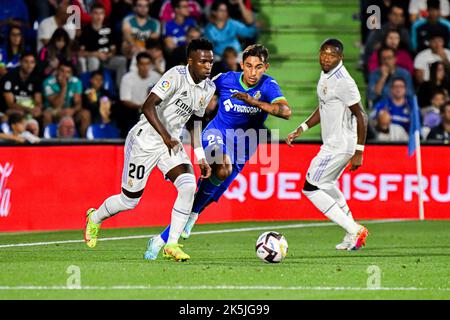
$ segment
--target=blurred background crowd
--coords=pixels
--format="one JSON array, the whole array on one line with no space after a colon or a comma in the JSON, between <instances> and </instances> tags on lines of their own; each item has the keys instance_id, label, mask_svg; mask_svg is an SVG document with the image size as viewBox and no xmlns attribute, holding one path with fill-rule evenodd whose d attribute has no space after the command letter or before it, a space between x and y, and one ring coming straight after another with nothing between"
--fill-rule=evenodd
<instances>
[{"instance_id":1,"label":"blurred background crowd","mask_svg":"<svg viewBox=\"0 0 450 320\"><path fill-rule=\"evenodd\" d=\"M360 65L363 71L367 85L367 107L370 113L370 127L369 138L387 141L407 141L409 132L411 107L416 96L421 115L422 138L428 140L436 140L449 143L450 137L450 103L449 99L450 87L450 21L450 5L448 0L361 0L361 17L362 45ZM380 8L380 17L375 16L374 5Z\"/></svg>"},{"instance_id":2,"label":"blurred background crowd","mask_svg":"<svg viewBox=\"0 0 450 320\"><path fill-rule=\"evenodd\" d=\"M213 75L231 70L238 71L242 48L257 41L258 29L250 0L6 0L2 0L0 8L0 139L34 143L43 138L79 138L96 139L123 138L139 119L141 107L150 91L165 71L176 65L186 64L186 46L192 39L207 37L214 45L215 60ZM214 99L208 107L205 123L215 115L218 99Z\"/></svg>"},{"instance_id":3,"label":"blurred background crowd","mask_svg":"<svg viewBox=\"0 0 450 320\"><path fill-rule=\"evenodd\" d=\"M124 138L131 127L138 121L141 106L152 88L164 72L176 65L186 64L185 47L193 39L205 37L214 43L216 61L213 70L213 76L222 72L239 71L242 48L257 42L262 23L256 19L255 1L243 0L1 0L0 13L0 139L34 143L43 138L78 138L97 139ZM422 138L446 143L450 142L450 5L449 0L360 0L360 12L357 18L361 21L361 53L359 68L363 73L365 82L357 84L366 91L364 104L370 117L368 139L374 141L404 142L408 140L412 105L416 96L421 113ZM213 118L217 109L216 97L208 106L204 125ZM296 46L302 46L301 35Z\"/></svg>"}]
</instances>

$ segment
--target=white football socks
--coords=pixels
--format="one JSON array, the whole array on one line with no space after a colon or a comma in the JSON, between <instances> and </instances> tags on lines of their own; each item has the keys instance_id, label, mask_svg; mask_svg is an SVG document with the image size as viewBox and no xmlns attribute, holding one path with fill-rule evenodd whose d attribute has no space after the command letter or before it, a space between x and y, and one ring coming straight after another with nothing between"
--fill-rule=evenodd
<instances>
[{"instance_id":1,"label":"white football socks","mask_svg":"<svg viewBox=\"0 0 450 320\"><path fill-rule=\"evenodd\" d=\"M326 216L332 221L339 225L349 233L354 235L359 231L360 226L347 216L334 199L328 194L321 189L313 191L303 191L306 197Z\"/></svg>"},{"instance_id":2,"label":"white football socks","mask_svg":"<svg viewBox=\"0 0 450 320\"><path fill-rule=\"evenodd\" d=\"M335 185L333 188L329 189L323 190L335 200L343 212L347 214L348 217L354 221L353 217L344 195Z\"/></svg>"},{"instance_id":3,"label":"white football socks","mask_svg":"<svg viewBox=\"0 0 450 320\"><path fill-rule=\"evenodd\" d=\"M196 188L196 184L195 175L188 173L182 174L175 180L174 184L178 191L178 195L173 208L172 212L171 225L167 244L174 244L178 243L178 239L183 231L190 214L193 204Z\"/></svg>"},{"instance_id":4,"label":"white football socks","mask_svg":"<svg viewBox=\"0 0 450 320\"><path fill-rule=\"evenodd\" d=\"M92 222L99 224L103 221L113 216L122 211L130 210L136 207L139 202L140 198L129 198L122 193L121 194L112 196L105 200L103 204L96 211L91 217Z\"/></svg>"}]
</instances>

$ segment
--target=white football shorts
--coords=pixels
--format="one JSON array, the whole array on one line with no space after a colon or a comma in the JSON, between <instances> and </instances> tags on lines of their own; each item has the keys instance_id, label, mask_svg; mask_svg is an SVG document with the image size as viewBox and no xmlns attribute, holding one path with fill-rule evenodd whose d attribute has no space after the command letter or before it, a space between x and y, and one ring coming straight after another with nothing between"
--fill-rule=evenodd
<instances>
[{"instance_id":1,"label":"white football shorts","mask_svg":"<svg viewBox=\"0 0 450 320\"><path fill-rule=\"evenodd\" d=\"M162 141L162 139L155 139L150 130L153 131L148 123L143 124L139 121L130 131L127 136L124 149L124 164L122 176L122 188L130 192L137 192L145 189L148 177L156 165L166 178L166 174L172 169L182 164L192 164L182 145L175 155L172 149L171 155L169 155L168 148Z\"/></svg>"},{"instance_id":2,"label":"white football shorts","mask_svg":"<svg viewBox=\"0 0 450 320\"><path fill-rule=\"evenodd\" d=\"M315 158L311 161L310 166L307 172L306 180L311 184L321 189L329 189L336 185L337 181L345 169L353 155L345 153L333 154L328 152L320 151Z\"/></svg>"}]
</instances>

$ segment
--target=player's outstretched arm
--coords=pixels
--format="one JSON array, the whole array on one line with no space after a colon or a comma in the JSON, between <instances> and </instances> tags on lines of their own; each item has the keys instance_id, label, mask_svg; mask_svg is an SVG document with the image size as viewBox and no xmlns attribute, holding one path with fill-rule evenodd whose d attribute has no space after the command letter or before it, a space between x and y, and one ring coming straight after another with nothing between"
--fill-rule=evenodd
<instances>
[{"instance_id":1,"label":"player's outstretched arm","mask_svg":"<svg viewBox=\"0 0 450 320\"><path fill-rule=\"evenodd\" d=\"M306 121L305 121L292 132L289 134L285 141L291 148L292 146L292 142L297 138L304 132L310 128L314 127L315 126L320 123L320 111L318 106L315 111L308 117Z\"/></svg>"},{"instance_id":2,"label":"player's outstretched arm","mask_svg":"<svg viewBox=\"0 0 450 320\"><path fill-rule=\"evenodd\" d=\"M280 100L274 103L269 103L261 101L252 97L248 94L239 92L232 95L232 97L240 100L252 106L258 107L262 110L267 112L270 114L283 119L289 120L291 114L291 110L286 100Z\"/></svg>"},{"instance_id":3,"label":"player's outstretched arm","mask_svg":"<svg viewBox=\"0 0 450 320\"><path fill-rule=\"evenodd\" d=\"M202 122L200 117L193 115L186 124L186 127L189 131L191 136L192 144L201 172L201 179L208 179L211 175L211 169L208 163L207 164L205 153L201 142L202 138Z\"/></svg>"},{"instance_id":4,"label":"player's outstretched arm","mask_svg":"<svg viewBox=\"0 0 450 320\"><path fill-rule=\"evenodd\" d=\"M363 154L366 138L368 121L368 117L366 113L363 109L360 103L350 106L350 109L357 120L357 145L355 153L350 161L351 166L349 171L354 171L358 169L362 165L363 159Z\"/></svg>"},{"instance_id":5,"label":"player's outstretched arm","mask_svg":"<svg viewBox=\"0 0 450 320\"><path fill-rule=\"evenodd\" d=\"M158 133L162 138L164 142L167 146L169 150L169 153L171 156L172 148L175 154L178 150L179 146L181 142L170 135L164 126L159 119L156 110L156 105L160 104L162 101L155 93L151 93L148 97L143 106L142 109L143 112L148 121L152 126Z\"/></svg>"}]
</instances>

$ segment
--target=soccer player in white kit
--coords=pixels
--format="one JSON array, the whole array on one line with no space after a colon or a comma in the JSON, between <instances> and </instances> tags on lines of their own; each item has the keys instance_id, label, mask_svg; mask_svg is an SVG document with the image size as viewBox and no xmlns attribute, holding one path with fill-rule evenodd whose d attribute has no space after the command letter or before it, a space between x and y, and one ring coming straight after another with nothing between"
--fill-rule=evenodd
<instances>
[{"instance_id":1,"label":"soccer player in white kit","mask_svg":"<svg viewBox=\"0 0 450 320\"><path fill-rule=\"evenodd\" d=\"M355 222L343 194L336 186L337 181L350 162L350 171L357 170L362 164L364 147L367 129L367 116L361 105L361 98L357 85L343 64L343 45L338 39L327 39L320 47L320 61L322 72L317 88L317 92L319 100L319 106L306 121L301 124L297 129L288 135L286 142L290 147L295 139L308 129L320 123L323 143L320 151L311 163L306 176L306 180L303 190L304 195L328 218L343 228L346 232L343 242L335 247L339 250L356 250L364 246L368 232L366 228Z\"/></svg>"},{"instance_id":2,"label":"soccer player in white kit","mask_svg":"<svg viewBox=\"0 0 450 320\"><path fill-rule=\"evenodd\" d=\"M191 161L187 155L179 139L182 129L189 120L194 121L203 117L206 108L215 92L215 85L209 78L213 62L213 46L206 38L191 41L187 48L188 60L188 66L177 66L167 71L153 88L142 108L142 114L140 120L130 131L126 139L124 151L124 164L122 178L122 193L106 199L99 209L89 209L87 213L85 240L89 247L95 247L101 222L122 211L134 209L142 196L148 177L156 165L167 179L171 181L178 190L178 195L173 207L171 219L172 227L167 244L164 248L164 257L179 261L186 261L190 259L189 255L183 252L178 242L180 236L190 215L196 189L196 181ZM201 142L201 125L195 124L193 131L194 151L199 163L203 178L208 178L211 173Z\"/></svg>"}]
</instances>

